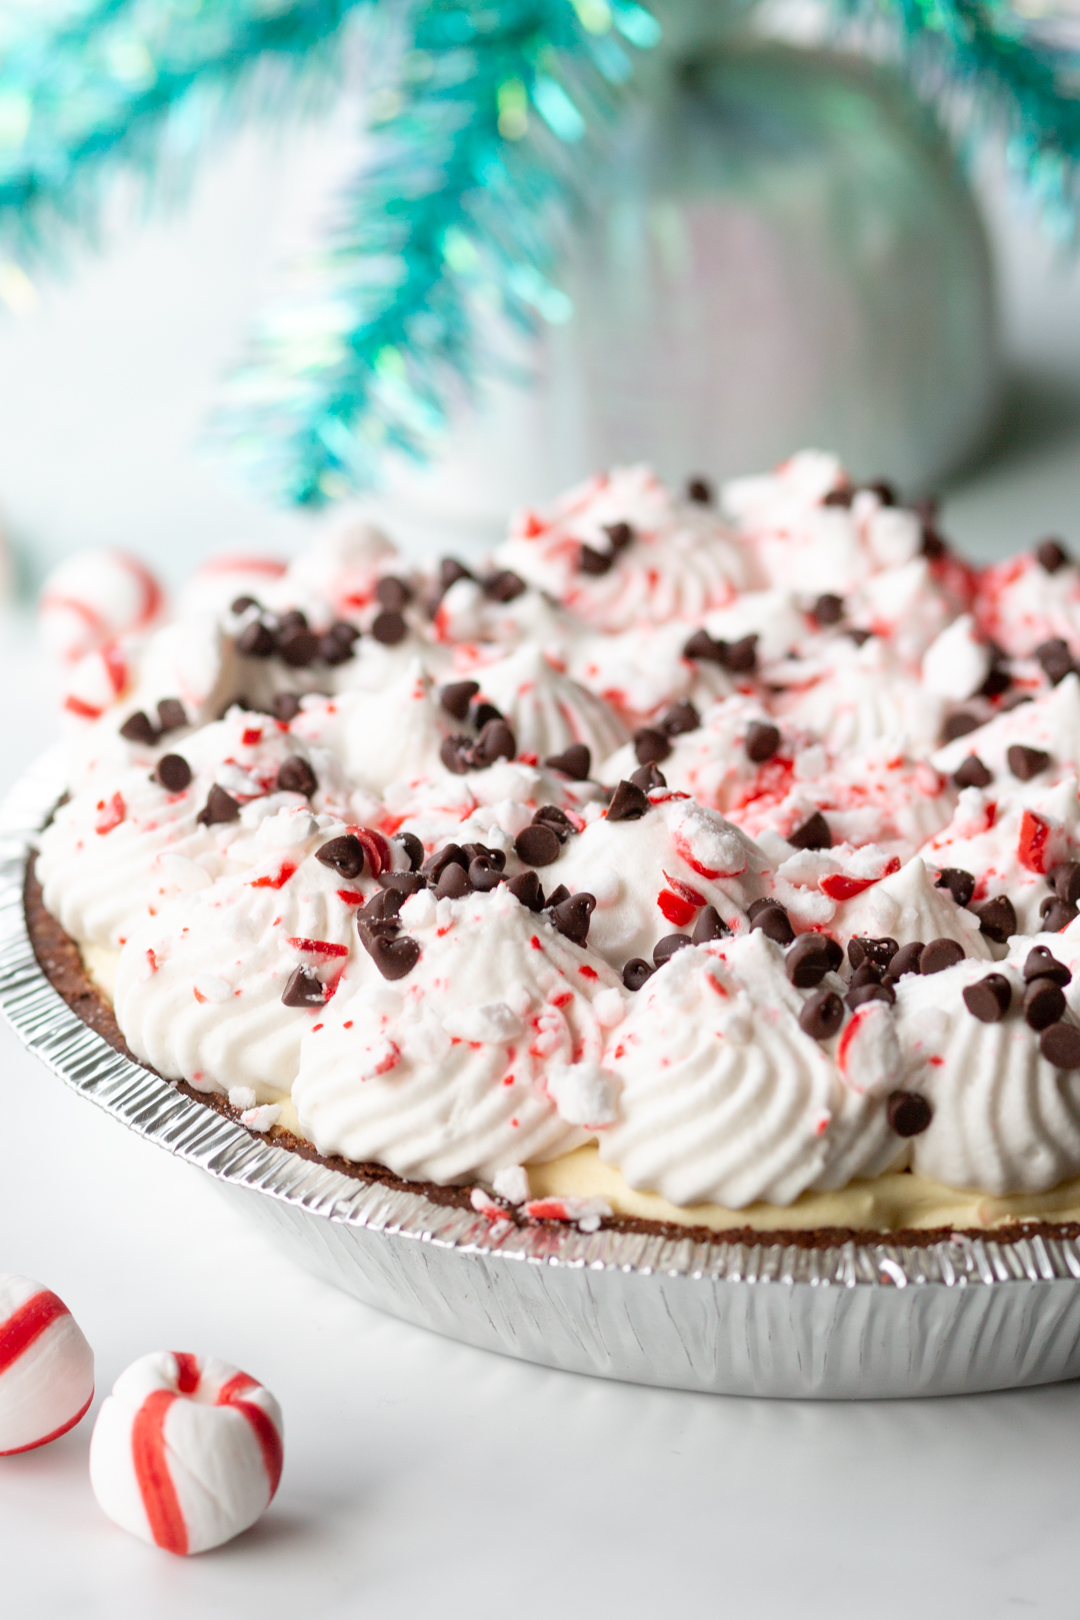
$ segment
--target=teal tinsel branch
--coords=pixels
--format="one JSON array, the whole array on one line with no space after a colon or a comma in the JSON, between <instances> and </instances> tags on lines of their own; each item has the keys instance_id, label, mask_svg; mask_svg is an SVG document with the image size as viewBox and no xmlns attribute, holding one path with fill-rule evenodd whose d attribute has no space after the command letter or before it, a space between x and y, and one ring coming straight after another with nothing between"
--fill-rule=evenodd
<instances>
[{"instance_id":1,"label":"teal tinsel branch","mask_svg":"<svg viewBox=\"0 0 1080 1620\"><path fill-rule=\"evenodd\" d=\"M259 68L275 68L293 82L325 56L346 18L363 0L277 0L272 4L235 0L85 0L60 12L37 6L0 7L0 243L18 257L54 246L57 224L94 230L107 184L126 169L155 176L170 158L186 159L198 152L240 83Z\"/></svg>"},{"instance_id":2,"label":"teal tinsel branch","mask_svg":"<svg viewBox=\"0 0 1080 1620\"><path fill-rule=\"evenodd\" d=\"M996 115L1009 136L1009 162L1024 174L1056 235L1073 234L1080 191L1080 55L1058 44L1006 4L966 0L841 0L842 10L864 16L889 16L897 25L916 66L929 61L944 69L946 82L969 88L984 109Z\"/></svg>"},{"instance_id":3,"label":"teal tinsel branch","mask_svg":"<svg viewBox=\"0 0 1080 1620\"><path fill-rule=\"evenodd\" d=\"M495 310L524 329L568 315L569 300L551 281L560 218L584 185L586 134L601 126L615 90L632 68L620 39L647 46L659 33L649 13L637 5L588 0L430 0L413 11L397 85L381 88L376 101L384 109L371 156L340 202L328 246L307 265L307 292L263 321L249 362L233 377L217 427L218 438L238 453L259 488L279 500L310 506L375 485L387 450L422 458L445 423L449 400L490 368L480 348L478 312Z\"/></svg>"}]
</instances>

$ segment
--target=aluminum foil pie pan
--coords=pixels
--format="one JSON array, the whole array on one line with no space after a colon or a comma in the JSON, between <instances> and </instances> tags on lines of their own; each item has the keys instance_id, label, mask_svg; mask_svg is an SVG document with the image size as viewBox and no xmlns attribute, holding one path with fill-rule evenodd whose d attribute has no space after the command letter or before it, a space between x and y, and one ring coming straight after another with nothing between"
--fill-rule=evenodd
<instances>
[{"instance_id":1,"label":"aluminum foil pie pan","mask_svg":"<svg viewBox=\"0 0 1080 1620\"><path fill-rule=\"evenodd\" d=\"M51 984L34 955L25 918L23 883L36 836L64 788L60 755L54 751L27 772L0 808L0 1008L25 1044L69 1085L148 1141L196 1165L301 1264L371 1306L469 1344L560 1369L632 1382L728 1394L812 1398L928 1396L1040 1384L1080 1376L1080 1239L1039 1231L1007 1241L963 1233L936 1242L849 1241L815 1247L769 1239L754 1243L602 1228L588 1235L570 1227L493 1225L469 1208L439 1204L417 1191L356 1179L255 1135L116 1051L73 1012Z\"/></svg>"}]
</instances>

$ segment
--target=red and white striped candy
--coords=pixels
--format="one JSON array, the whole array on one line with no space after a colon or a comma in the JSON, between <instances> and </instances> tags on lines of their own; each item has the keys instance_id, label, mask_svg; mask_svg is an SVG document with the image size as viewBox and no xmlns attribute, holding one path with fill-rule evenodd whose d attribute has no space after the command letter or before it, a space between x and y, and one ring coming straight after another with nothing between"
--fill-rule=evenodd
<instances>
[{"instance_id":1,"label":"red and white striped candy","mask_svg":"<svg viewBox=\"0 0 1080 1620\"><path fill-rule=\"evenodd\" d=\"M94 1360L92 1350L65 1304L53 1293L31 1280L14 1274L0 1273L0 1455L8 1455L42 1446L71 1429L87 1411L94 1392Z\"/></svg>"},{"instance_id":2,"label":"red and white striped candy","mask_svg":"<svg viewBox=\"0 0 1080 1620\"><path fill-rule=\"evenodd\" d=\"M47 653L68 664L122 636L149 628L160 615L164 602L162 590L154 576L138 559L118 550L103 548L81 552L61 563L47 578L38 605L40 634Z\"/></svg>"},{"instance_id":3,"label":"red and white striped candy","mask_svg":"<svg viewBox=\"0 0 1080 1620\"><path fill-rule=\"evenodd\" d=\"M225 1543L255 1522L275 1495L282 1467L282 1416L276 1399L250 1376L216 1358L157 1351L139 1359L121 1374L98 1416L90 1446L90 1481L100 1506L120 1526L148 1542L178 1554L197 1553Z\"/></svg>"}]
</instances>

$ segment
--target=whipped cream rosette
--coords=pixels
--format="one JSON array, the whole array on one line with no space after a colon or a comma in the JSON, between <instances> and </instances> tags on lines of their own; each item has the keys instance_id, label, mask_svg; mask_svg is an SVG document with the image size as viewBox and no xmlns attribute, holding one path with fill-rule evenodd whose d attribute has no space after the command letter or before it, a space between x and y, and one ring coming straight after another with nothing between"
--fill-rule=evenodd
<instances>
[{"instance_id":1,"label":"whipped cream rosette","mask_svg":"<svg viewBox=\"0 0 1080 1620\"><path fill-rule=\"evenodd\" d=\"M686 655L692 639L684 622L640 626L610 635L597 632L575 638L567 649L568 667L574 679L599 698L631 727L646 724L676 701L687 700L702 708L733 691L737 678L712 656L698 659ZM721 647L705 632L710 651Z\"/></svg>"},{"instance_id":2,"label":"whipped cream rosette","mask_svg":"<svg viewBox=\"0 0 1080 1620\"><path fill-rule=\"evenodd\" d=\"M596 477L569 493L547 513L525 512L513 522L510 538L495 552L496 563L549 595L585 623L607 631L625 630L636 622L699 621L713 608L723 606L750 583L746 556L728 529L703 504L678 502L647 467L627 467Z\"/></svg>"},{"instance_id":3,"label":"whipped cream rosette","mask_svg":"<svg viewBox=\"0 0 1080 1620\"><path fill-rule=\"evenodd\" d=\"M785 974L782 948L757 931L745 937L681 950L656 973L636 999L632 1011L613 1034L608 1062L622 1085L618 1122L601 1138L600 1157L618 1164L630 1185L657 1190L675 1204L718 1203L735 1210L760 1199L787 1205L808 1188L837 1186L857 1175L870 1176L905 1160L908 1146L889 1129L883 1101L846 1086L829 1046L804 1032L799 1021L806 999Z\"/></svg>"},{"instance_id":4,"label":"whipped cream rosette","mask_svg":"<svg viewBox=\"0 0 1080 1620\"><path fill-rule=\"evenodd\" d=\"M400 922L420 948L417 966L401 983L375 982L348 969L335 997L303 1039L299 1077L292 1091L300 1127L321 1152L383 1163L403 1176L449 1182L480 1176L490 1181L502 1170L569 1151L610 1124L616 1113L618 1086L602 1061L606 1030L622 1019L626 996L618 979L595 955L561 934L548 916L538 916L502 885L489 892L438 900L427 890L406 900Z\"/></svg>"},{"instance_id":5,"label":"whipped cream rosette","mask_svg":"<svg viewBox=\"0 0 1080 1620\"><path fill-rule=\"evenodd\" d=\"M458 657L453 681L472 680L479 688L471 700L474 705L494 704L511 727L520 753L542 760L576 744L588 747L591 760L602 761L626 739L626 727L608 704L564 672L557 654L529 644L495 661L470 660L467 656Z\"/></svg>"}]
</instances>

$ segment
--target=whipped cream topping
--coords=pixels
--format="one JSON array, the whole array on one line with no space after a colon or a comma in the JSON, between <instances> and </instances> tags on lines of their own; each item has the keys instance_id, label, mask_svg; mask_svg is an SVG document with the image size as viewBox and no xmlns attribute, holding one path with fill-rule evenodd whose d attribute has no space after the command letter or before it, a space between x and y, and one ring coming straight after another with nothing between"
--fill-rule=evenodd
<instances>
[{"instance_id":1,"label":"whipped cream topping","mask_svg":"<svg viewBox=\"0 0 1080 1620\"><path fill-rule=\"evenodd\" d=\"M161 628L157 590L116 567L81 641L54 592L42 611L67 673L68 795L41 836L38 869L47 905L113 985L117 1020L134 1053L165 1076L225 1096L252 1132L299 1132L321 1151L443 1183L483 1182L475 1206L494 1219L605 1219L604 1187L530 1197L529 1168L593 1148L628 1197L659 1198L667 1208L788 1206L905 1173L996 1199L1043 1195L1080 1173L1073 1076L1080 1072L1080 993L1072 981L1080 920L1080 574L1058 546L979 572L949 552L928 509L904 509L885 485L856 486L833 457L808 451L765 476L726 485L719 515L700 480L680 499L644 468L613 468L542 511L521 513L491 558L448 558L422 571L369 526L323 537L290 564L257 556L222 558L200 569ZM1051 964L1030 989L1027 954L1039 943Z\"/></svg>"}]
</instances>

